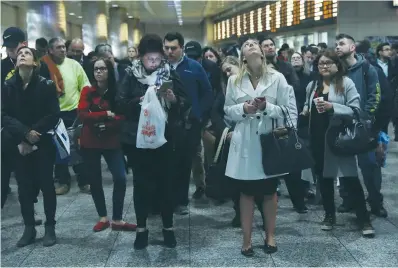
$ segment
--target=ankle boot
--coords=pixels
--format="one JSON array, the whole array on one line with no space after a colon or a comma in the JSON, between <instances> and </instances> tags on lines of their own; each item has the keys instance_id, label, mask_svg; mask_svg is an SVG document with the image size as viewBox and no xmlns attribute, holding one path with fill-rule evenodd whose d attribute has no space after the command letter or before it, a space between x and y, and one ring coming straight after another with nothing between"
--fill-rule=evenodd
<instances>
[{"instance_id":1,"label":"ankle boot","mask_svg":"<svg viewBox=\"0 0 398 268\"><path fill-rule=\"evenodd\" d=\"M167 230L163 229L162 232L163 232L164 240L164 245L169 248L175 248L177 244L174 232L174 230Z\"/></svg>"},{"instance_id":2,"label":"ankle boot","mask_svg":"<svg viewBox=\"0 0 398 268\"><path fill-rule=\"evenodd\" d=\"M43 238L43 246L45 247L49 247L55 244L56 242L55 226L53 225L46 225L45 228L45 234Z\"/></svg>"},{"instance_id":3,"label":"ankle boot","mask_svg":"<svg viewBox=\"0 0 398 268\"><path fill-rule=\"evenodd\" d=\"M138 250L146 248L148 245L148 237L149 231L147 230L143 231L145 232L140 232L136 231L136 238L134 242L134 248Z\"/></svg>"},{"instance_id":4,"label":"ankle boot","mask_svg":"<svg viewBox=\"0 0 398 268\"><path fill-rule=\"evenodd\" d=\"M18 242L17 243L17 247L24 247L35 242L36 234L36 230L34 226L25 226L25 228L22 236Z\"/></svg>"}]
</instances>

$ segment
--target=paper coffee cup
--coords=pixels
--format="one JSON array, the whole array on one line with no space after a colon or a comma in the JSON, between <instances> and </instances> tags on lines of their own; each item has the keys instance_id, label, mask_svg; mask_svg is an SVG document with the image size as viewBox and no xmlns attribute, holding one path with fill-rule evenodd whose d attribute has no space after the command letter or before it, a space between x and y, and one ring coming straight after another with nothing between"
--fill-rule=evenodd
<instances>
[{"instance_id":1,"label":"paper coffee cup","mask_svg":"<svg viewBox=\"0 0 398 268\"><path fill-rule=\"evenodd\" d=\"M318 109L317 104L322 101L324 101L324 98L322 97L317 97L319 98L314 98L313 100L316 106L318 113L323 113L326 111L323 109Z\"/></svg>"}]
</instances>

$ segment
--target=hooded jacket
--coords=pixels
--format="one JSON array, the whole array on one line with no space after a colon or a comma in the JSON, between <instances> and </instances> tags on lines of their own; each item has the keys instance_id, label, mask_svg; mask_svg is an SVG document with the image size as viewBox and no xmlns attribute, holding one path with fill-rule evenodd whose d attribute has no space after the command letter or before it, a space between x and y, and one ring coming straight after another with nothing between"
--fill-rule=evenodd
<instances>
[{"instance_id":1,"label":"hooded jacket","mask_svg":"<svg viewBox=\"0 0 398 268\"><path fill-rule=\"evenodd\" d=\"M365 74L364 66L367 60L360 54L356 54L355 57L357 61L354 65L348 68L348 76L354 83L357 90L360 95L361 101L361 109L369 114L369 115L374 116L379 106L381 95L379 81L376 69L369 62L369 68L366 75Z\"/></svg>"}]
</instances>

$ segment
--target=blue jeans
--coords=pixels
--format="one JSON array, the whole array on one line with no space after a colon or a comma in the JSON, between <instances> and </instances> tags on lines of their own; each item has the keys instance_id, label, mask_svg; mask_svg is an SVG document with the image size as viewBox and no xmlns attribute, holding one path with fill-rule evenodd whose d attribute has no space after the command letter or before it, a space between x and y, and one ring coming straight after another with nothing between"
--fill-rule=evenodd
<instances>
[{"instance_id":1,"label":"blue jeans","mask_svg":"<svg viewBox=\"0 0 398 268\"><path fill-rule=\"evenodd\" d=\"M120 149L104 149L82 148L81 150L83 159L91 189L91 193L98 213L100 217L106 217L107 213L103 188L102 184L101 161L101 156L103 156L113 177L114 186L113 189L113 215L112 220L122 220L124 201L126 189L126 172L123 151Z\"/></svg>"},{"instance_id":2,"label":"blue jeans","mask_svg":"<svg viewBox=\"0 0 398 268\"><path fill-rule=\"evenodd\" d=\"M378 209L382 206L383 202L383 196L381 193L382 176L381 167L376 164L375 157L375 151L363 154L357 156L358 162L358 166L360 167L368 194L369 203L372 209ZM340 195L344 201L349 203L345 203L350 206L352 202L351 201L352 198L350 197L342 185L340 187Z\"/></svg>"}]
</instances>

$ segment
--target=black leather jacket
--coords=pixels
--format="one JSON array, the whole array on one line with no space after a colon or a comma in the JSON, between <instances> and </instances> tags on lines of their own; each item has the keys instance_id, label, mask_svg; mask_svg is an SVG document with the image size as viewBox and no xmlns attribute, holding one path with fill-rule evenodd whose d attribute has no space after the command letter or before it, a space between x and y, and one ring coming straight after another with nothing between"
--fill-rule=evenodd
<instances>
[{"instance_id":1,"label":"black leather jacket","mask_svg":"<svg viewBox=\"0 0 398 268\"><path fill-rule=\"evenodd\" d=\"M38 75L34 75L26 89L23 89L23 84L20 76L17 72L13 77L5 81L4 86L2 89L2 119L7 119L7 123L12 123L13 127L13 132L20 133L14 137L18 140L13 140L17 144L21 142L21 138L30 130L34 130L42 134L42 137L45 137L48 131L54 129L58 122L60 117L60 109L56 89L54 82ZM4 125L4 129L7 130L8 125Z\"/></svg>"},{"instance_id":2,"label":"black leather jacket","mask_svg":"<svg viewBox=\"0 0 398 268\"><path fill-rule=\"evenodd\" d=\"M115 112L125 117L122 127L121 139L122 143L134 145L136 144L136 140L141 109L140 98L144 96L148 87L148 85L140 83L134 75L127 73L119 87L116 97L116 103ZM173 90L178 102L174 104L173 103L168 111L168 118L165 133L165 137L168 142L172 141L174 145L178 145L176 141L182 141L185 136L186 130L189 126L186 119L191 106L187 93L186 93L177 73L175 71L171 71L170 78L173 82Z\"/></svg>"}]
</instances>

